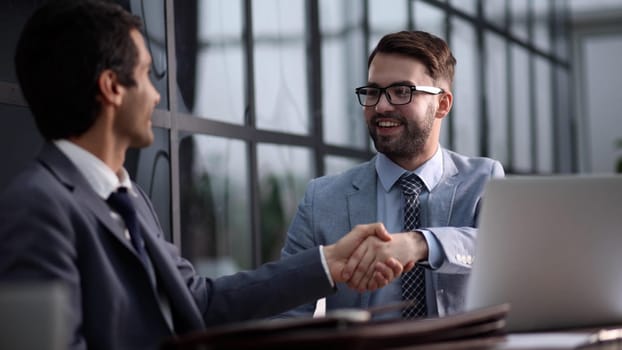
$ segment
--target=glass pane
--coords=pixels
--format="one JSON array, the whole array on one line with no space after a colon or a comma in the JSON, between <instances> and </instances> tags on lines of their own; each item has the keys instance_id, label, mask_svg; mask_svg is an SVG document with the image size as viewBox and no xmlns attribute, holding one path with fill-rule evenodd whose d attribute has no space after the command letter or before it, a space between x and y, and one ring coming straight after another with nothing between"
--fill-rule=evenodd
<instances>
[{"instance_id":1,"label":"glass pane","mask_svg":"<svg viewBox=\"0 0 622 350\"><path fill-rule=\"evenodd\" d=\"M324 159L325 175L331 175L340 173L345 171L365 161L364 160L353 158L338 156L326 156Z\"/></svg>"},{"instance_id":2,"label":"glass pane","mask_svg":"<svg viewBox=\"0 0 622 350\"><path fill-rule=\"evenodd\" d=\"M554 92L557 96L557 101L555 115L557 121L556 128L557 134L555 151L555 155L557 160L556 171L562 173L567 173L579 171L577 161L580 155L576 153L577 149L577 142L576 131L572 126L576 123L575 118L576 113L574 104L567 101L572 101L572 80L571 73L567 68L557 67L555 74L555 83Z\"/></svg>"},{"instance_id":3,"label":"glass pane","mask_svg":"<svg viewBox=\"0 0 622 350\"><path fill-rule=\"evenodd\" d=\"M445 20L445 13L439 8L422 1L415 1L413 7L414 15L415 29L430 32L442 38L446 39Z\"/></svg>"},{"instance_id":4,"label":"glass pane","mask_svg":"<svg viewBox=\"0 0 622 350\"><path fill-rule=\"evenodd\" d=\"M430 32L446 40L445 19L446 14L439 8L422 1L415 1L413 5L415 29ZM441 128L440 143L446 146L449 146L449 123L453 123L451 120L453 113L450 113L447 117L443 127Z\"/></svg>"},{"instance_id":5,"label":"glass pane","mask_svg":"<svg viewBox=\"0 0 622 350\"><path fill-rule=\"evenodd\" d=\"M352 7L354 11L347 11L342 2L338 2L331 0L321 0L320 5L320 27L322 38L322 98L323 138L326 143L334 144L362 149L367 146L367 131L361 109L354 94L354 88L363 84L367 77L367 53L363 43L363 34L360 28L346 28L347 23L355 21L352 17L361 18L360 6Z\"/></svg>"},{"instance_id":6,"label":"glass pane","mask_svg":"<svg viewBox=\"0 0 622 350\"><path fill-rule=\"evenodd\" d=\"M167 240L172 241L171 230L171 201L170 156L169 152L170 148L169 135L168 130L160 128L153 127L154 141L149 147L140 149L129 149L127 153L124 165L131 177L137 182L150 198L158 215L159 220Z\"/></svg>"},{"instance_id":7,"label":"glass pane","mask_svg":"<svg viewBox=\"0 0 622 350\"><path fill-rule=\"evenodd\" d=\"M179 88L179 111L211 119L237 124L244 124L244 112L247 105L245 76L242 7L242 0L185 0L175 2L176 28L176 53L178 68L177 81Z\"/></svg>"},{"instance_id":8,"label":"glass pane","mask_svg":"<svg viewBox=\"0 0 622 350\"><path fill-rule=\"evenodd\" d=\"M163 109L169 109L167 80L168 78L168 72L166 48L165 7L164 0L145 1L131 0L129 2L130 6L129 10L143 19L143 31L146 45L152 57L151 75L151 79L154 85L160 94L161 98L157 107ZM122 1L116 1L122 4L126 3Z\"/></svg>"},{"instance_id":9,"label":"glass pane","mask_svg":"<svg viewBox=\"0 0 622 350\"><path fill-rule=\"evenodd\" d=\"M307 83L307 67L305 47L305 0L264 0L252 2L254 34L253 32L254 47L256 123L258 128L302 134L309 134L309 113Z\"/></svg>"},{"instance_id":10,"label":"glass pane","mask_svg":"<svg viewBox=\"0 0 622 350\"><path fill-rule=\"evenodd\" d=\"M249 187L246 145L242 141L204 135L193 135L182 138L180 145L180 214L182 238L182 254L193 262L201 275L214 277L232 273L241 269L248 269L252 267L252 237L250 221L250 203L248 199Z\"/></svg>"},{"instance_id":11,"label":"glass pane","mask_svg":"<svg viewBox=\"0 0 622 350\"><path fill-rule=\"evenodd\" d=\"M295 213L298 203L303 196L307 184L315 172L311 165L311 150L306 148L265 144L259 144L257 148L258 159L261 218L261 236L262 262L278 260L280 255L287 229Z\"/></svg>"},{"instance_id":12,"label":"glass pane","mask_svg":"<svg viewBox=\"0 0 622 350\"><path fill-rule=\"evenodd\" d=\"M477 14L477 0L450 0L450 4L454 7L471 15L476 16Z\"/></svg>"},{"instance_id":13,"label":"glass pane","mask_svg":"<svg viewBox=\"0 0 622 350\"><path fill-rule=\"evenodd\" d=\"M520 173L528 173L532 171L531 147L532 137L530 130L530 113L529 82L528 53L521 47L513 46L511 50L512 58L512 82L513 98L512 102L513 110L513 120L512 124L513 140L513 170Z\"/></svg>"},{"instance_id":14,"label":"glass pane","mask_svg":"<svg viewBox=\"0 0 622 350\"><path fill-rule=\"evenodd\" d=\"M509 158L508 131L508 114L507 87L508 81L507 66L506 43L501 37L491 33L487 33L485 37L485 41L487 64L485 65L486 73L486 81L487 85L486 98L489 120L489 134L488 136L490 157L498 160L507 166Z\"/></svg>"},{"instance_id":15,"label":"glass pane","mask_svg":"<svg viewBox=\"0 0 622 350\"><path fill-rule=\"evenodd\" d=\"M506 0L484 0L483 7L484 11L484 15L487 21L492 23L496 26L500 28L505 28L507 24L506 17Z\"/></svg>"},{"instance_id":16,"label":"glass pane","mask_svg":"<svg viewBox=\"0 0 622 350\"><path fill-rule=\"evenodd\" d=\"M509 0L510 7L512 24L511 29L512 34L522 40L527 41L528 39L528 0Z\"/></svg>"},{"instance_id":17,"label":"glass pane","mask_svg":"<svg viewBox=\"0 0 622 350\"><path fill-rule=\"evenodd\" d=\"M407 2L408 0L369 0L369 19L370 31L381 36L388 33L408 29Z\"/></svg>"},{"instance_id":18,"label":"glass pane","mask_svg":"<svg viewBox=\"0 0 622 350\"><path fill-rule=\"evenodd\" d=\"M553 173L553 126L552 101L551 65L547 60L540 58L536 58L535 67L537 80L536 83L536 98L537 122L536 128L537 132L538 158L537 171L541 173Z\"/></svg>"},{"instance_id":19,"label":"glass pane","mask_svg":"<svg viewBox=\"0 0 622 350\"><path fill-rule=\"evenodd\" d=\"M549 19L550 18L549 13L550 3L547 1L532 1L533 10L534 16L534 37L535 45L540 48L548 52L552 52L550 40L550 32L549 28L550 24Z\"/></svg>"},{"instance_id":20,"label":"glass pane","mask_svg":"<svg viewBox=\"0 0 622 350\"><path fill-rule=\"evenodd\" d=\"M470 23L455 19L453 23L452 38L451 43L453 53L457 61L453 90L454 94L454 101L453 112L451 117L454 128L454 150L467 155L478 156L479 152L480 133L481 127L480 118L481 114L480 105L480 93L481 89L480 78L478 74L480 61L476 48L478 47L475 29Z\"/></svg>"}]
</instances>

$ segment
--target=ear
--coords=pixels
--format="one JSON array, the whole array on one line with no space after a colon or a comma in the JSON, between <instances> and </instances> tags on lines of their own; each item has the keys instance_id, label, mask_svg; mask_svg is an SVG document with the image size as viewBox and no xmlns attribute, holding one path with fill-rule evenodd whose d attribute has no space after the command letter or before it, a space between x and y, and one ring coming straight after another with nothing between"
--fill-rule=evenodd
<instances>
[{"instance_id":1,"label":"ear","mask_svg":"<svg viewBox=\"0 0 622 350\"><path fill-rule=\"evenodd\" d=\"M446 116L450 111L452 107L453 103L453 95L450 91L446 90L443 94L440 95L440 98L438 108L435 115L436 118L440 119Z\"/></svg>"},{"instance_id":2,"label":"ear","mask_svg":"<svg viewBox=\"0 0 622 350\"><path fill-rule=\"evenodd\" d=\"M119 83L118 78L116 73L109 69L105 69L100 75L97 81L99 89L99 93L98 97L103 105L109 105L118 106L121 104L125 90L125 87Z\"/></svg>"}]
</instances>

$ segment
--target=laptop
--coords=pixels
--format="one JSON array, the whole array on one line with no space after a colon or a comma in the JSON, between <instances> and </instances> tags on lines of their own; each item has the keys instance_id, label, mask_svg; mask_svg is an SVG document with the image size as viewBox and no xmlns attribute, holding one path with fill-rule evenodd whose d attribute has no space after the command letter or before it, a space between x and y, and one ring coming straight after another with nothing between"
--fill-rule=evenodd
<instances>
[{"instance_id":1,"label":"laptop","mask_svg":"<svg viewBox=\"0 0 622 350\"><path fill-rule=\"evenodd\" d=\"M622 176L606 175L577 176L507 177L490 181L485 190L480 214L476 256L467 290L466 309L470 310L510 302L507 327L509 332L534 331L622 325Z\"/></svg>"}]
</instances>

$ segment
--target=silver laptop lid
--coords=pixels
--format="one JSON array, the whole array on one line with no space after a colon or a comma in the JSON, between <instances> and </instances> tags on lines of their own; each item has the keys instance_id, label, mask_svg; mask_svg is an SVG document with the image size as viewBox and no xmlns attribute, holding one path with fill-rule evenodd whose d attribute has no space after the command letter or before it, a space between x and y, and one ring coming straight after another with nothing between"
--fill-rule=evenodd
<instances>
[{"instance_id":1,"label":"silver laptop lid","mask_svg":"<svg viewBox=\"0 0 622 350\"><path fill-rule=\"evenodd\" d=\"M492 180L487 186L480 215L476 257L468 286L466 306L468 310L508 302L512 305L508 318L509 331L524 331L620 324L622 320L622 176L552 176L547 177L510 177Z\"/></svg>"}]
</instances>

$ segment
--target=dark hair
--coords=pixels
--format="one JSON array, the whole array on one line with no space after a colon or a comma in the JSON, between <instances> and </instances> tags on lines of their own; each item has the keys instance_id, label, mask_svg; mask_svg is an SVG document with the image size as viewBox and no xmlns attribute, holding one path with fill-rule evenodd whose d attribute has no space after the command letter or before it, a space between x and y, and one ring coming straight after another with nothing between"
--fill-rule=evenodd
<instances>
[{"instance_id":1,"label":"dark hair","mask_svg":"<svg viewBox=\"0 0 622 350\"><path fill-rule=\"evenodd\" d=\"M101 106L96 97L99 93L97 81L101 73L108 68L114 71L123 85L132 86L136 83L132 75L138 58L138 51L130 35L131 29L141 29L141 19L130 14L118 5L108 1L86 0L54 0L48 2L36 11L27 22L21 34L16 48L15 63L17 76L24 96L34 116L38 128L44 138L48 140L78 136L87 131L93 124Z\"/></svg>"},{"instance_id":2,"label":"dark hair","mask_svg":"<svg viewBox=\"0 0 622 350\"><path fill-rule=\"evenodd\" d=\"M435 81L442 79L446 80L450 85L453 81L456 61L447 44L444 40L432 34L421 31L402 31L394 33L388 34L381 38L377 45L370 55L368 61L368 68L377 53L387 53L398 54L410 57L419 60L427 67L428 73Z\"/></svg>"}]
</instances>

